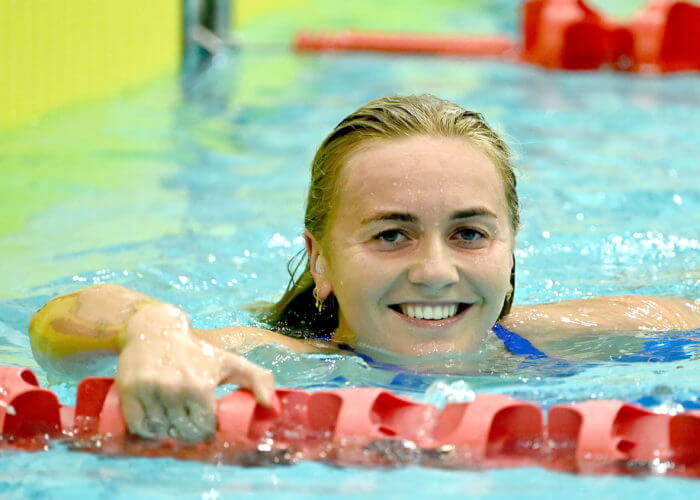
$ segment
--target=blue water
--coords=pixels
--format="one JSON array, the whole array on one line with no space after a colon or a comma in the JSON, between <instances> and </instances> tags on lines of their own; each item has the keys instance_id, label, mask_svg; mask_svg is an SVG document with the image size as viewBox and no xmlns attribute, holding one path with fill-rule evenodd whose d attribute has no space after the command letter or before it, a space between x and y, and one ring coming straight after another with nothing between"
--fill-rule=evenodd
<instances>
[{"instance_id":1,"label":"blue water","mask_svg":"<svg viewBox=\"0 0 700 500\"><path fill-rule=\"evenodd\" d=\"M316 146L342 117L371 99L390 93L432 93L480 111L503 131L518 153L523 226L518 239L516 304L607 294L634 293L699 297L700 178L697 167L700 154L700 97L696 75L675 75L659 78L601 72L577 74L547 72L531 67L441 58L354 55L296 56L283 52L249 51L222 58L195 86L196 101L184 103L174 80L50 116L25 129L0 135L0 166L32 172L32 194L51 193L52 202L33 213L19 229L0 238L4 278L0 292L0 363L33 366L43 383L51 382L64 403L74 403L75 384L59 382L34 364L25 330L31 316L49 297L96 283L120 283L185 308L198 328L255 322L241 306L278 295L287 283L286 263L299 249L309 165ZM484 471L447 471L413 467L394 470L342 469L311 463L272 468L244 468L158 459L119 459L72 452L59 445L45 453L0 452L0 494L46 497L212 498L252 495L257 497L362 496L369 499L402 496L565 498L655 496L690 497L698 489L695 482L665 477L585 477L528 468ZM697 345L686 347L687 359L664 363L613 362L610 357L634 354L649 338L649 334L624 336L592 336L556 345L577 368L564 374L546 363L523 364L492 338L483 347L484 355L501 359L472 376L403 375L372 367L355 357L298 356L273 346L258 348L248 356L274 371L279 385L309 388L378 384L438 404L468 396L473 391L499 392L548 405L594 398L616 398L642 402L659 411L677 411L700 404L700 365Z\"/></svg>"}]
</instances>

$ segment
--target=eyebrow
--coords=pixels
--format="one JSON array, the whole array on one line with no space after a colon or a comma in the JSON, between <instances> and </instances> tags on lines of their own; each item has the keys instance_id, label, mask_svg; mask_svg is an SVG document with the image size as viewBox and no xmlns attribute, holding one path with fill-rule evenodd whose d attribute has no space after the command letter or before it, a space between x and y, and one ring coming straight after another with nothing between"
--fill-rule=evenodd
<instances>
[{"instance_id":1,"label":"eyebrow","mask_svg":"<svg viewBox=\"0 0 700 500\"><path fill-rule=\"evenodd\" d=\"M484 216L489 217L496 219L498 218L496 214L490 210L484 207L475 207L470 209L456 211L451 215L450 219L467 219L467 218Z\"/></svg>"},{"instance_id":2,"label":"eyebrow","mask_svg":"<svg viewBox=\"0 0 700 500\"><path fill-rule=\"evenodd\" d=\"M392 221L414 223L414 224L418 222L418 218L413 215L408 213L392 212L381 212L371 217L363 219L361 222L361 225L365 225L370 224L376 222L388 221Z\"/></svg>"},{"instance_id":3,"label":"eyebrow","mask_svg":"<svg viewBox=\"0 0 700 500\"><path fill-rule=\"evenodd\" d=\"M405 222L414 224L418 223L418 218L414 215L409 213L395 212L382 212L370 217L362 220L361 224L364 225L370 224L376 222L388 221ZM490 210L484 207L477 207L469 209L454 211L449 220L465 219L483 216L489 217L497 219L496 214Z\"/></svg>"}]
</instances>

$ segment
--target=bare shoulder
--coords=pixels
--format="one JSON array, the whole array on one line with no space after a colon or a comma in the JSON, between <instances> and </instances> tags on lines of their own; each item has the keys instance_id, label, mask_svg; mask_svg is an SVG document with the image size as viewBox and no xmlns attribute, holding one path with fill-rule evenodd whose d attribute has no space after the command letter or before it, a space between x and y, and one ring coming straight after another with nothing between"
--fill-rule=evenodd
<instances>
[{"instance_id":1,"label":"bare shoulder","mask_svg":"<svg viewBox=\"0 0 700 500\"><path fill-rule=\"evenodd\" d=\"M564 301L545 304L514 306L509 314L500 321L505 327L533 339L556 336L564 336L595 332L624 332L641 331L688 330L700 327L700 304L696 301L679 297L659 297L640 295L617 295Z\"/></svg>"},{"instance_id":2,"label":"bare shoulder","mask_svg":"<svg viewBox=\"0 0 700 500\"><path fill-rule=\"evenodd\" d=\"M260 328L244 326L231 326L209 330L199 329L193 329L195 335L213 345L232 352L244 353L257 346L267 344L278 343L298 353L320 353L331 354L340 352L334 343L312 339L301 339L293 338L277 332Z\"/></svg>"}]
</instances>

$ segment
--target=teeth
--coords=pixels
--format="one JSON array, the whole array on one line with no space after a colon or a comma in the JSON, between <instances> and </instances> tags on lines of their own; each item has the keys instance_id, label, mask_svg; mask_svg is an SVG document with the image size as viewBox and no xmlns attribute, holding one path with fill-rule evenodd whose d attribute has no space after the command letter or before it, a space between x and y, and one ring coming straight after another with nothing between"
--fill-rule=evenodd
<instances>
[{"instance_id":1,"label":"teeth","mask_svg":"<svg viewBox=\"0 0 700 500\"><path fill-rule=\"evenodd\" d=\"M402 313L412 318L437 320L451 317L455 315L458 308L457 304L438 305L434 306L428 305L406 304L401 304L400 306Z\"/></svg>"}]
</instances>

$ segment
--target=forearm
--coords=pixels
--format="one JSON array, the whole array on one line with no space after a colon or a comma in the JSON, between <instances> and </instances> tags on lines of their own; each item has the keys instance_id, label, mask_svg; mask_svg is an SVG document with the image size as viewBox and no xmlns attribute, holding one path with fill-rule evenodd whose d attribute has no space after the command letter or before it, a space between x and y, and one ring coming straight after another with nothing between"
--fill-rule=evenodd
<instances>
[{"instance_id":1,"label":"forearm","mask_svg":"<svg viewBox=\"0 0 700 500\"><path fill-rule=\"evenodd\" d=\"M142 335L157 336L193 335L216 347L232 352L243 353L258 345L279 343L296 352L336 352L334 346L326 342L296 339L274 332L258 328L233 326L209 330L197 329L190 330L187 315L177 307L162 303L151 297L118 285L108 284L91 287L52 299L34 315L29 326L29 334L34 356L41 365L54 371L75 372L86 363L101 357L118 354L128 342ZM146 314L138 314L138 326L132 321L139 311ZM146 328L144 321L149 323Z\"/></svg>"},{"instance_id":2,"label":"forearm","mask_svg":"<svg viewBox=\"0 0 700 500\"><path fill-rule=\"evenodd\" d=\"M71 377L90 370L102 354L119 354L115 380L124 417L130 430L145 437L172 438L193 442L212 436L216 430L217 401L214 388L221 383L234 383L252 390L260 403L269 407L275 380L270 372L198 338L193 332L187 314L179 308L117 285L101 285L55 298L34 315L29 328L32 347L35 357L47 370Z\"/></svg>"}]
</instances>

